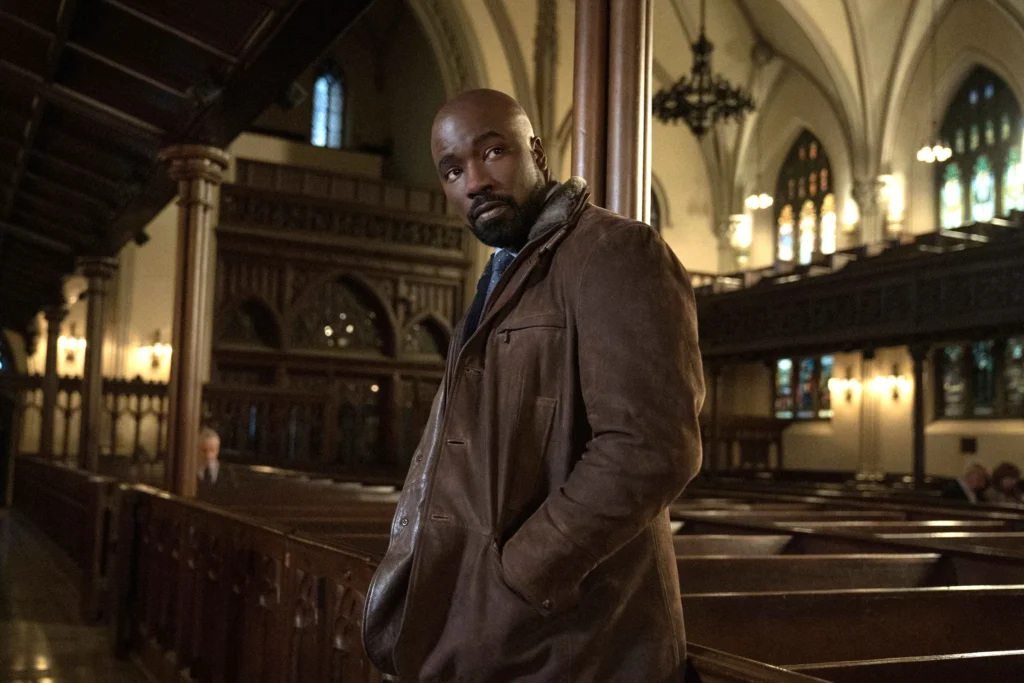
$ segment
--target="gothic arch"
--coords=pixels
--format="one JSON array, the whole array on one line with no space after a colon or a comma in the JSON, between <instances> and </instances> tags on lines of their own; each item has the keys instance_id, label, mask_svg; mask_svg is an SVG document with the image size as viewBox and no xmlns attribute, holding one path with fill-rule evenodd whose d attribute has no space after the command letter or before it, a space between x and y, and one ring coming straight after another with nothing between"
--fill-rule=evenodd
<instances>
[{"instance_id":1,"label":"gothic arch","mask_svg":"<svg viewBox=\"0 0 1024 683\"><path fill-rule=\"evenodd\" d=\"M235 297L223 303L216 317L216 324L214 338L216 344L233 342L225 338L234 322L232 316L237 312L245 312L254 322L255 332L262 346L278 350L284 346L283 321L281 313L263 297L259 295L248 294Z\"/></svg>"},{"instance_id":2,"label":"gothic arch","mask_svg":"<svg viewBox=\"0 0 1024 683\"><path fill-rule=\"evenodd\" d=\"M360 298L365 305L377 315L376 328L381 337L383 354L392 357L396 355L399 326L395 314L384 295L369 281L360 275L346 271L332 271L310 282L292 304L285 319L285 325L282 329L286 331L285 345L290 348L293 344L291 336L300 315L304 313L314 298L328 286L336 282L342 284Z\"/></svg>"},{"instance_id":3,"label":"gothic arch","mask_svg":"<svg viewBox=\"0 0 1024 683\"><path fill-rule=\"evenodd\" d=\"M423 311L409 320L403 330L403 336L402 353L406 353L406 335L417 326L424 326L434 340L441 356L446 354L453 332L451 325L432 311Z\"/></svg>"}]
</instances>

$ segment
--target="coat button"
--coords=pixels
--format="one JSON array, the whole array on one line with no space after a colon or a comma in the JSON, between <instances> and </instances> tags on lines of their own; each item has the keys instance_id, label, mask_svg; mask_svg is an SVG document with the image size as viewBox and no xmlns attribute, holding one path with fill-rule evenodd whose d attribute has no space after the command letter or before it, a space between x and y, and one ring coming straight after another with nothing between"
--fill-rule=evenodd
<instances>
[{"instance_id":1,"label":"coat button","mask_svg":"<svg viewBox=\"0 0 1024 683\"><path fill-rule=\"evenodd\" d=\"M553 606L553 602L549 599L545 599L542 603L542 608L546 610L551 610Z\"/></svg>"},{"instance_id":2,"label":"coat button","mask_svg":"<svg viewBox=\"0 0 1024 683\"><path fill-rule=\"evenodd\" d=\"M423 456L424 455L421 454L417 455L416 460L418 462L422 462L423 458Z\"/></svg>"},{"instance_id":3,"label":"coat button","mask_svg":"<svg viewBox=\"0 0 1024 683\"><path fill-rule=\"evenodd\" d=\"M403 527L407 526L409 521L407 517L403 517L400 521L400 525Z\"/></svg>"}]
</instances>

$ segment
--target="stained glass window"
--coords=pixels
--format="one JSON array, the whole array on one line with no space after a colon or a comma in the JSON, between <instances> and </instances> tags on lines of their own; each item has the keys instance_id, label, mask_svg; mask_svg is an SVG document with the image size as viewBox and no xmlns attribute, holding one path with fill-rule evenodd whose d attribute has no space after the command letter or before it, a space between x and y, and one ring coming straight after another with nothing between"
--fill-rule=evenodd
<instances>
[{"instance_id":1,"label":"stained glass window","mask_svg":"<svg viewBox=\"0 0 1024 683\"><path fill-rule=\"evenodd\" d=\"M940 223L942 228L955 228L960 226L964 223L963 216L964 205L963 200L963 191L959 168L956 164L949 164L946 168L944 181L941 187L941 212Z\"/></svg>"},{"instance_id":2,"label":"stained glass window","mask_svg":"<svg viewBox=\"0 0 1024 683\"><path fill-rule=\"evenodd\" d=\"M830 254L835 252L837 247L837 220L834 195L829 194L825 196L822 206L821 221L821 236L820 249L823 254Z\"/></svg>"},{"instance_id":3,"label":"stained glass window","mask_svg":"<svg viewBox=\"0 0 1024 683\"><path fill-rule=\"evenodd\" d=\"M962 362L964 354L961 346L950 346L943 349L941 359L941 367L943 406L942 414L947 417L962 417L965 413L965 381Z\"/></svg>"},{"instance_id":4,"label":"stained glass window","mask_svg":"<svg viewBox=\"0 0 1024 683\"><path fill-rule=\"evenodd\" d=\"M775 416L781 419L827 419L832 417L831 399L828 387L828 380L833 376L834 357L829 356L796 359L788 358L780 359L776 362L775 383Z\"/></svg>"},{"instance_id":5,"label":"stained glass window","mask_svg":"<svg viewBox=\"0 0 1024 683\"><path fill-rule=\"evenodd\" d=\"M936 361L938 372L936 413L940 417L957 419L1024 418L1024 336L986 340L947 346L937 353Z\"/></svg>"},{"instance_id":6,"label":"stained glass window","mask_svg":"<svg viewBox=\"0 0 1024 683\"><path fill-rule=\"evenodd\" d=\"M777 180L775 198L777 234L777 259L783 262L797 261L803 264L812 262L815 254L835 252L834 219L826 219L823 203L831 196L832 213L835 214L835 199L831 193L832 177L829 157L824 147L810 131L804 130L797 138L783 163Z\"/></svg>"},{"instance_id":7,"label":"stained glass window","mask_svg":"<svg viewBox=\"0 0 1024 683\"><path fill-rule=\"evenodd\" d=\"M1010 417L1024 417L1024 338L1012 338L1007 341L1005 352L1003 376L1006 408L1006 414Z\"/></svg>"},{"instance_id":8,"label":"stained glass window","mask_svg":"<svg viewBox=\"0 0 1024 683\"><path fill-rule=\"evenodd\" d=\"M775 411L776 417L783 419L793 418L793 409L794 409L792 388L793 372L793 360L788 358L778 360L776 366L776 388Z\"/></svg>"},{"instance_id":9,"label":"stained glass window","mask_svg":"<svg viewBox=\"0 0 1024 683\"><path fill-rule=\"evenodd\" d=\"M953 140L953 155L947 161L935 164L938 224L943 228L958 227L967 221L989 221L1024 205L1024 168L1021 164L1021 109L1012 91L997 75L982 67L977 67L967 76L947 108L939 133L942 140Z\"/></svg>"},{"instance_id":10,"label":"stained glass window","mask_svg":"<svg viewBox=\"0 0 1024 683\"><path fill-rule=\"evenodd\" d=\"M778 259L781 261L791 262L794 257L794 240L793 211L791 205L785 205L780 213L778 231Z\"/></svg>"},{"instance_id":11,"label":"stained glass window","mask_svg":"<svg viewBox=\"0 0 1024 683\"><path fill-rule=\"evenodd\" d=\"M989 160L985 155L980 155L977 161L971 183L971 217L973 221L983 222L991 220L996 214L995 199L995 184Z\"/></svg>"},{"instance_id":12,"label":"stained glass window","mask_svg":"<svg viewBox=\"0 0 1024 683\"><path fill-rule=\"evenodd\" d=\"M811 262L815 249L815 244L817 220L814 204L810 199L804 202L800 215L799 262L802 264L807 264Z\"/></svg>"},{"instance_id":13,"label":"stained glass window","mask_svg":"<svg viewBox=\"0 0 1024 683\"><path fill-rule=\"evenodd\" d=\"M1003 198L1004 214L1014 209L1024 211L1024 165L1022 161L1021 148L1014 147L1009 150L1003 184Z\"/></svg>"},{"instance_id":14,"label":"stained glass window","mask_svg":"<svg viewBox=\"0 0 1024 683\"><path fill-rule=\"evenodd\" d=\"M312 144L319 147L340 148L342 144L344 93L340 71L334 63L326 63L320 70L314 84L313 95L313 112L311 138Z\"/></svg>"},{"instance_id":15,"label":"stained glass window","mask_svg":"<svg viewBox=\"0 0 1024 683\"><path fill-rule=\"evenodd\" d=\"M833 414L831 403L831 393L828 387L829 381L833 377L834 363L834 356L823 356L820 360L820 369L818 381L818 417L823 418L831 418Z\"/></svg>"},{"instance_id":16,"label":"stained glass window","mask_svg":"<svg viewBox=\"0 0 1024 683\"><path fill-rule=\"evenodd\" d=\"M973 344L972 349L973 372L972 385L972 399L973 415L978 416L992 416L994 412L994 406L996 395L996 368L992 341L985 341Z\"/></svg>"}]
</instances>

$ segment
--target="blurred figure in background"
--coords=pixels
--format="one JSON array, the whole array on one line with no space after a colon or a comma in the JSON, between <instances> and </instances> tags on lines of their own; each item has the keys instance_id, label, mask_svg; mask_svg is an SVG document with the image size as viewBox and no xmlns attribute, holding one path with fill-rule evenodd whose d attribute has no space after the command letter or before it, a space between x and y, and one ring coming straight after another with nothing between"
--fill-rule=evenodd
<instances>
[{"instance_id":1,"label":"blurred figure in background","mask_svg":"<svg viewBox=\"0 0 1024 683\"><path fill-rule=\"evenodd\" d=\"M1021 503L1021 471L1016 465L1004 462L993 469L991 486L985 490L982 497L985 502L998 503Z\"/></svg>"},{"instance_id":2,"label":"blurred figure in background","mask_svg":"<svg viewBox=\"0 0 1024 683\"><path fill-rule=\"evenodd\" d=\"M987 470L980 463L972 462L966 466L963 475L955 481L949 483L942 491L942 497L951 500L967 501L973 503L977 503L982 493L987 488L989 479Z\"/></svg>"},{"instance_id":3,"label":"blurred figure in background","mask_svg":"<svg viewBox=\"0 0 1024 683\"><path fill-rule=\"evenodd\" d=\"M208 427L202 429L199 436L199 462L197 470L200 491L218 488L233 487L237 485L232 471L227 467L222 467L219 460L220 444L220 437L216 431Z\"/></svg>"}]
</instances>

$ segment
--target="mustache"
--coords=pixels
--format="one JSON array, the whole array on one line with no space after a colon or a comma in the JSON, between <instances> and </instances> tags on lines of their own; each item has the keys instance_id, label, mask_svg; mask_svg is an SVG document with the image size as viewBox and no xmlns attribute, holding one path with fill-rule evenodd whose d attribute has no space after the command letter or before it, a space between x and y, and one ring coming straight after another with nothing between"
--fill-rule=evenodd
<instances>
[{"instance_id":1,"label":"mustache","mask_svg":"<svg viewBox=\"0 0 1024 683\"><path fill-rule=\"evenodd\" d=\"M487 194L476 197L473 202L468 213L468 217L471 222L477 219L487 205L495 203L503 203L513 207L517 206L515 200L509 196L502 196L494 194Z\"/></svg>"}]
</instances>

